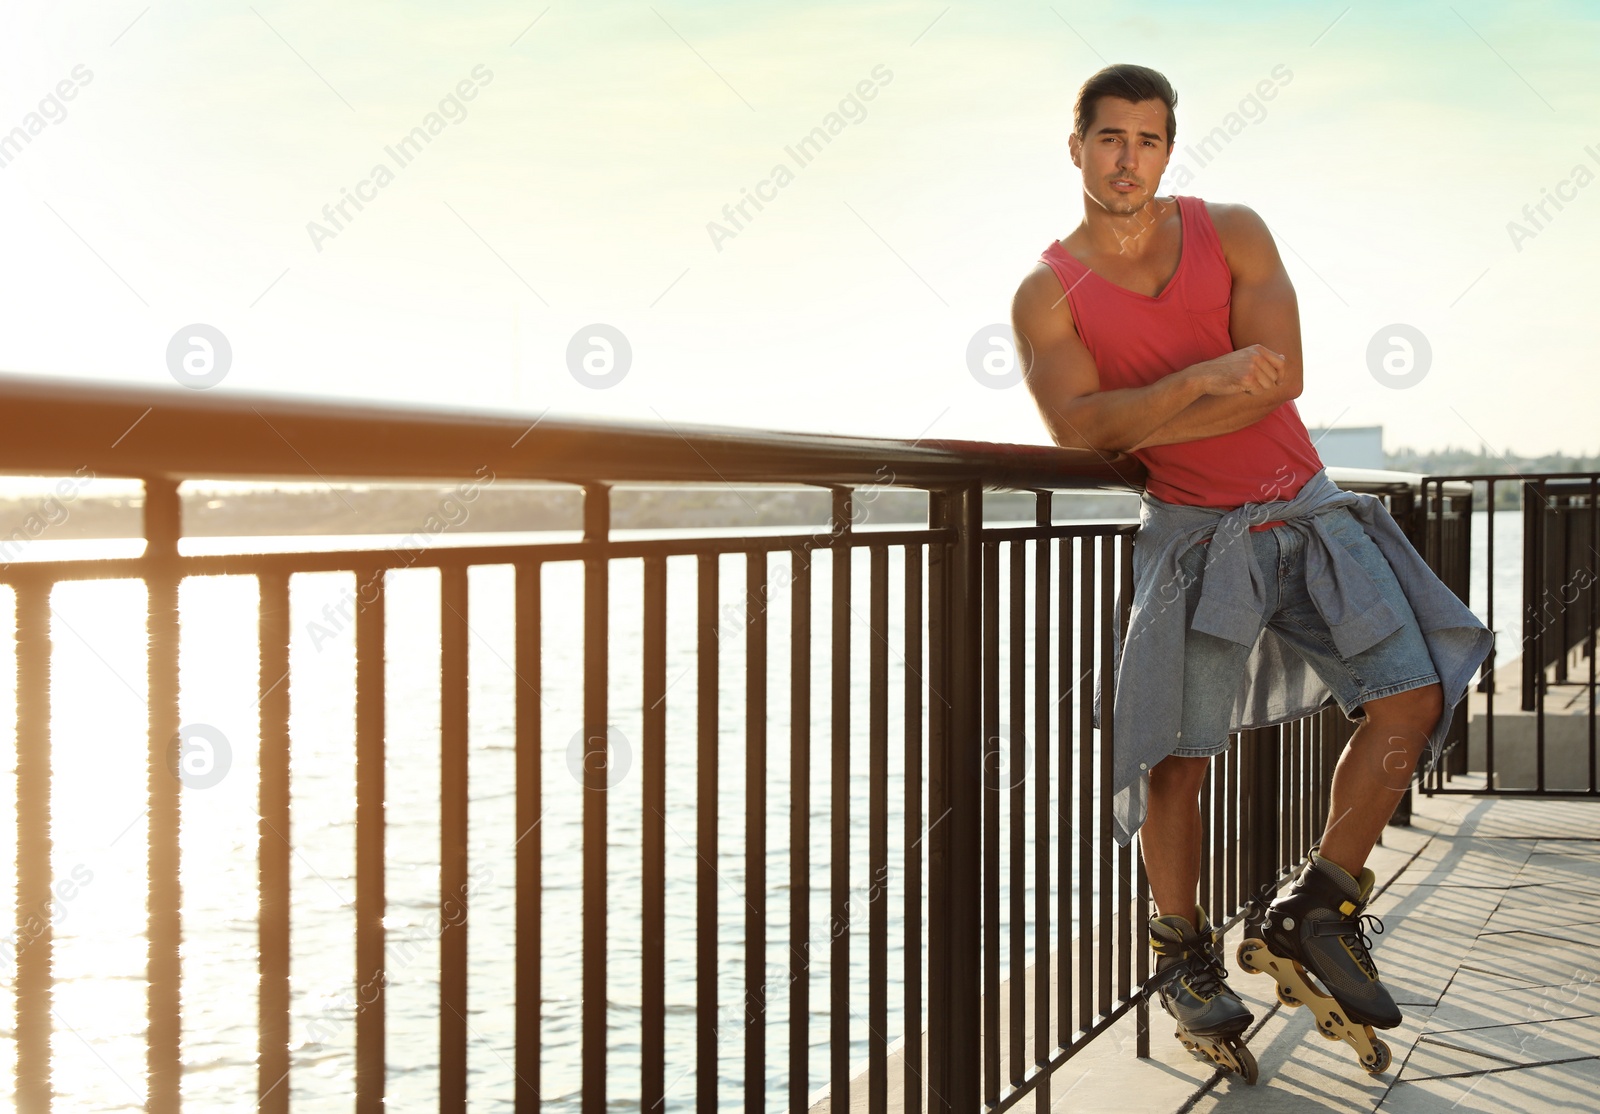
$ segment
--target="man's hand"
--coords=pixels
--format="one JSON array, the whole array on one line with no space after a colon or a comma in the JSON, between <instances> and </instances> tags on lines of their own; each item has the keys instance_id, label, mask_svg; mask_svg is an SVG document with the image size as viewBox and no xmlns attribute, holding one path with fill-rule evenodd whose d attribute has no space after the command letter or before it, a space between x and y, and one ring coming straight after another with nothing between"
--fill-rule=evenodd
<instances>
[{"instance_id":1,"label":"man's hand","mask_svg":"<svg viewBox=\"0 0 1600 1114\"><path fill-rule=\"evenodd\" d=\"M1199 379L1206 395L1252 394L1258 391L1268 391L1277 385L1285 370L1285 356L1259 344L1251 345L1189 367L1178 373Z\"/></svg>"}]
</instances>

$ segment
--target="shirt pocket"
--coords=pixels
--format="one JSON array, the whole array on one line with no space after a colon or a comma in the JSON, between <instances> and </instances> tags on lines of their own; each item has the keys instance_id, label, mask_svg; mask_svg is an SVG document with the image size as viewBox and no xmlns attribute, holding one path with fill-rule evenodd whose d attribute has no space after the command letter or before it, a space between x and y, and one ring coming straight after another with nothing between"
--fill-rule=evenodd
<instances>
[{"instance_id":1,"label":"shirt pocket","mask_svg":"<svg viewBox=\"0 0 1600 1114\"><path fill-rule=\"evenodd\" d=\"M1231 300L1216 308L1202 311L1191 310L1187 312L1195 340L1202 359L1212 358L1235 350L1231 334Z\"/></svg>"},{"instance_id":2,"label":"shirt pocket","mask_svg":"<svg viewBox=\"0 0 1600 1114\"><path fill-rule=\"evenodd\" d=\"M1327 532L1348 550L1360 549L1368 543L1369 538L1360 521L1346 508L1341 507L1325 515L1323 520Z\"/></svg>"}]
</instances>

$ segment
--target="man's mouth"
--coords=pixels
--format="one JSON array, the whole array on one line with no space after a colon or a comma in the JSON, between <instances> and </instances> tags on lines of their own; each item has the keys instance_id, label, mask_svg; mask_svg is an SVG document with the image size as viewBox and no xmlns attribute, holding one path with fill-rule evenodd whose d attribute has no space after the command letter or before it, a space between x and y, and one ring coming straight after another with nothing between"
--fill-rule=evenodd
<instances>
[{"instance_id":1,"label":"man's mouth","mask_svg":"<svg viewBox=\"0 0 1600 1114\"><path fill-rule=\"evenodd\" d=\"M1110 184L1115 188L1125 190L1130 190L1138 188L1137 183L1127 179L1114 179Z\"/></svg>"}]
</instances>

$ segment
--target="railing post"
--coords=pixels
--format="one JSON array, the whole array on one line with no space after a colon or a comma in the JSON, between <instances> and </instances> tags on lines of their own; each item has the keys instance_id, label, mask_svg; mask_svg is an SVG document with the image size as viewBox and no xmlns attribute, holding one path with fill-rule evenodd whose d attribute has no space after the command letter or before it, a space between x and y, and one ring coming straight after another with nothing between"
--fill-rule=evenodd
<instances>
[{"instance_id":1,"label":"railing post","mask_svg":"<svg viewBox=\"0 0 1600 1114\"><path fill-rule=\"evenodd\" d=\"M51 1035L53 1014L53 913L51 816L51 692L50 581L32 578L13 583L16 594L16 836L17 840L15 926L12 938L15 958L15 1039L16 1043L15 1108L21 1114L50 1114L52 1107Z\"/></svg>"},{"instance_id":2,"label":"railing post","mask_svg":"<svg viewBox=\"0 0 1600 1114\"><path fill-rule=\"evenodd\" d=\"M1240 736L1244 793L1241 830L1241 865L1245 882L1242 888L1241 901L1264 895L1262 887L1272 887L1277 878L1280 866L1280 769L1282 726L1246 730Z\"/></svg>"},{"instance_id":3,"label":"railing post","mask_svg":"<svg viewBox=\"0 0 1600 1114\"><path fill-rule=\"evenodd\" d=\"M592 547L584 562L584 657L582 805L582 989L580 1061L582 1076L581 1106L584 1114L600 1114L606 1109L607 997L607 888L608 852L607 781L611 758L608 748L608 679L609 559L605 549L610 531L610 489L606 484L585 484L583 503L584 541ZM707 844L715 848L715 802L699 799L702 856ZM715 1094L715 1065L708 1071L702 1054L697 1089L702 1104L708 1091ZM704 1029L705 962L698 966L700 1025ZM712 810L708 826L704 813L708 807ZM709 825L711 840L703 839Z\"/></svg>"},{"instance_id":4,"label":"railing post","mask_svg":"<svg viewBox=\"0 0 1600 1114\"><path fill-rule=\"evenodd\" d=\"M181 790L174 762L180 754L179 684L178 541L181 534L181 507L176 479L146 478L143 514L147 595L148 769L147 1043L147 1111L174 1114L181 1108L181 906L179 845Z\"/></svg>"},{"instance_id":5,"label":"railing post","mask_svg":"<svg viewBox=\"0 0 1600 1114\"><path fill-rule=\"evenodd\" d=\"M386 843L386 567L372 564L357 572L356 657L355 784L356 931L355 1114L381 1114L385 1108L387 1012L385 847Z\"/></svg>"},{"instance_id":6,"label":"railing post","mask_svg":"<svg viewBox=\"0 0 1600 1114\"><path fill-rule=\"evenodd\" d=\"M978 641L980 631L982 490L976 483L929 492L929 526L956 530L954 541L929 546L930 706L928 868L929 875L928 1108L930 1112L974 1111L979 1107L979 857L981 664Z\"/></svg>"}]
</instances>

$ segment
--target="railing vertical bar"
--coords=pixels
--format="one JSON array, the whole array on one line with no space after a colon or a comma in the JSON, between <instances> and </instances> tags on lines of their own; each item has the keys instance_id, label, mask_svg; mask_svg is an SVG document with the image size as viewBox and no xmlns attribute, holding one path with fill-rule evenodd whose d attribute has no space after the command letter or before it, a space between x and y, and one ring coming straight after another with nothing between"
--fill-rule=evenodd
<instances>
[{"instance_id":1,"label":"railing vertical bar","mask_svg":"<svg viewBox=\"0 0 1600 1114\"><path fill-rule=\"evenodd\" d=\"M1222 810L1224 817L1224 885L1220 900L1223 908L1230 911L1237 908L1239 903L1238 882L1241 858L1244 852L1239 839L1240 772L1246 735L1238 733L1233 738L1225 768L1225 777L1221 787L1223 791Z\"/></svg>"},{"instance_id":2,"label":"railing vertical bar","mask_svg":"<svg viewBox=\"0 0 1600 1114\"><path fill-rule=\"evenodd\" d=\"M1118 887L1117 912L1118 926L1117 997L1119 1001L1128 999L1131 988L1132 951L1137 947L1143 955L1142 923L1136 926L1132 921L1133 907L1132 842L1116 847ZM1113 540L1119 556L1119 575L1116 593L1120 630L1127 630L1132 600L1132 538L1118 533Z\"/></svg>"},{"instance_id":3,"label":"railing vertical bar","mask_svg":"<svg viewBox=\"0 0 1600 1114\"><path fill-rule=\"evenodd\" d=\"M697 1042L696 1063L696 1107L700 1114L714 1114L718 1106L717 884L718 838L718 709L719 649L718 645L719 553L702 551L697 557L698 652L697 657L697 751L696 1011Z\"/></svg>"},{"instance_id":4,"label":"railing vertical bar","mask_svg":"<svg viewBox=\"0 0 1600 1114\"><path fill-rule=\"evenodd\" d=\"M768 652L767 582L768 550L751 550L746 556L746 697L745 936L746 980L745 1011L745 1105L750 1114L761 1114L765 1109L766 1084L767 814L767 668Z\"/></svg>"},{"instance_id":5,"label":"railing vertical bar","mask_svg":"<svg viewBox=\"0 0 1600 1114\"><path fill-rule=\"evenodd\" d=\"M290 708L290 627L289 574L270 570L259 575L258 631L260 739L258 845L259 920L258 925L258 1110L264 1114L288 1114L290 1090L290 892L291 843L289 714Z\"/></svg>"},{"instance_id":6,"label":"railing vertical bar","mask_svg":"<svg viewBox=\"0 0 1600 1114\"><path fill-rule=\"evenodd\" d=\"M585 1114L605 1114L607 1106L607 967L608 935L607 912L608 827L607 818L609 761L608 738L609 559L605 549L610 527L610 491L603 483L584 486L583 508L584 540L592 547L584 562L583 774L582 1009L582 1107Z\"/></svg>"},{"instance_id":7,"label":"railing vertical bar","mask_svg":"<svg viewBox=\"0 0 1600 1114\"><path fill-rule=\"evenodd\" d=\"M1307 728L1312 741L1309 761L1309 774L1312 780L1312 811L1309 817L1305 840L1302 846L1300 859L1309 854L1311 844L1315 842L1322 827L1326 823L1328 786L1322 772L1328 768L1326 756L1328 751L1327 712L1313 717Z\"/></svg>"},{"instance_id":8,"label":"railing vertical bar","mask_svg":"<svg viewBox=\"0 0 1600 1114\"><path fill-rule=\"evenodd\" d=\"M441 568L441 829L440 1032L440 1112L467 1110L467 1003L468 981L467 953L468 875L468 684L468 567L454 562Z\"/></svg>"},{"instance_id":9,"label":"railing vertical bar","mask_svg":"<svg viewBox=\"0 0 1600 1114\"><path fill-rule=\"evenodd\" d=\"M1050 633L1051 572L1053 564L1053 543L1049 535L1039 538L1034 553L1035 600L1034 617L1035 664L1034 675L1034 852L1035 856L1034 961L1034 1062L1042 1073L1050 1057L1050 840L1051 834L1050 793L1051 779L1050 722L1051 700L1050 667L1052 644ZM1051 521L1051 494L1043 491L1036 496L1036 524L1048 527ZM1049 1110L1049 1074L1039 1076L1040 1109Z\"/></svg>"},{"instance_id":10,"label":"railing vertical bar","mask_svg":"<svg viewBox=\"0 0 1600 1114\"><path fill-rule=\"evenodd\" d=\"M516 891L514 1104L517 1114L538 1114L540 1106L542 1027L542 724L542 639L541 560L521 561L515 566L516 650L515 747L516 811L515 854Z\"/></svg>"},{"instance_id":11,"label":"railing vertical bar","mask_svg":"<svg viewBox=\"0 0 1600 1114\"><path fill-rule=\"evenodd\" d=\"M1485 742L1485 789L1491 791L1496 788L1494 734L1494 722L1495 677L1497 670L1497 636L1494 625L1495 579L1491 572L1485 578L1486 600L1486 625L1493 635L1485 669L1487 685L1485 696L1484 734ZM1486 571L1495 569L1495 480L1486 480Z\"/></svg>"},{"instance_id":12,"label":"railing vertical bar","mask_svg":"<svg viewBox=\"0 0 1600 1114\"><path fill-rule=\"evenodd\" d=\"M1588 689L1589 694L1587 722L1589 754L1589 793L1600 792L1600 759L1597 755L1597 698L1600 692L1597 682L1597 660L1600 656L1600 648L1597 644L1597 633L1600 629L1600 590L1595 579L1600 575L1600 474L1590 474L1588 495L1588 516L1590 527L1588 581L1586 587L1589 605L1587 632L1589 666Z\"/></svg>"},{"instance_id":13,"label":"railing vertical bar","mask_svg":"<svg viewBox=\"0 0 1600 1114\"><path fill-rule=\"evenodd\" d=\"M361 570L356 630L356 976L358 999L366 1007L356 1013L356 1114L380 1114L385 1108L386 1030L385 932L383 922L385 914L385 621L386 599L385 570L377 566Z\"/></svg>"},{"instance_id":14,"label":"railing vertical bar","mask_svg":"<svg viewBox=\"0 0 1600 1114\"><path fill-rule=\"evenodd\" d=\"M1539 503L1530 502L1533 525L1533 562L1523 568L1523 576L1533 578L1534 588L1528 604L1528 623L1533 624L1533 733L1534 787L1544 793L1544 662L1544 625L1535 610L1533 600L1543 600L1550 586L1546 582L1546 534L1550 502L1542 478L1537 480ZM1525 692L1523 706L1529 701ZM1523 595L1529 594L1525 586Z\"/></svg>"},{"instance_id":15,"label":"railing vertical bar","mask_svg":"<svg viewBox=\"0 0 1600 1114\"><path fill-rule=\"evenodd\" d=\"M1317 796L1319 783L1317 757L1318 717L1310 717L1302 725L1303 746L1302 769L1305 783L1301 830L1291 862L1298 862L1308 854L1311 843L1315 837Z\"/></svg>"},{"instance_id":16,"label":"railing vertical bar","mask_svg":"<svg viewBox=\"0 0 1600 1114\"><path fill-rule=\"evenodd\" d=\"M983 1073L985 1101L992 1105L999 1102L1001 1057L1000 1034L1000 913L999 670L998 543L983 543L982 631L983 719L982 777L983 963Z\"/></svg>"},{"instance_id":17,"label":"railing vertical bar","mask_svg":"<svg viewBox=\"0 0 1600 1114\"><path fill-rule=\"evenodd\" d=\"M1294 845L1285 861L1297 863L1308 853L1311 836L1314 788L1315 784L1312 741L1313 721L1307 718L1296 725L1299 742L1297 750L1297 759L1300 782L1298 818L1299 822L1295 835Z\"/></svg>"},{"instance_id":18,"label":"railing vertical bar","mask_svg":"<svg viewBox=\"0 0 1600 1114\"><path fill-rule=\"evenodd\" d=\"M181 999L181 785L169 765L174 747L180 747L179 660L180 653L178 539L181 534L181 513L177 481L151 478L145 481L144 525L146 538L148 729L148 838L146 1108L153 1113L174 1114L181 1109L182 1060Z\"/></svg>"},{"instance_id":19,"label":"railing vertical bar","mask_svg":"<svg viewBox=\"0 0 1600 1114\"><path fill-rule=\"evenodd\" d=\"M1141 995L1137 1009L1135 1057L1144 1058L1150 1055L1150 1035L1149 998ZM1136 890L1138 897L1136 924L1140 926L1147 924L1151 914L1149 890L1141 853L1134 856L1134 865L1137 872L1137 885ZM1147 984L1150 974L1150 949L1136 942L1137 956L1136 977L1138 986L1142 989Z\"/></svg>"},{"instance_id":20,"label":"railing vertical bar","mask_svg":"<svg viewBox=\"0 0 1600 1114\"><path fill-rule=\"evenodd\" d=\"M1241 731L1233 770L1235 789L1232 799L1234 810L1232 817L1233 831L1232 837L1236 851L1233 859L1234 869L1229 908L1236 908L1243 905L1248 894L1252 892L1251 871L1256 847L1259 843L1250 812L1254 744L1250 731Z\"/></svg>"},{"instance_id":21,"label":"railing vertical bar","mask_svg":"<svg viewBox=\"0 0 1600 1114\"><path fill-rule=\"evenodd\" d=\"M1304 801L1301 759L1301 735L1300 726L1297 722L1286 727L1290 735L1285 774L1287 792L1280 808L1280 845L1286 848L1288 861L1298 861L1302 806Z\"/></svg>"},{"instance_id":22,"label":"railing vertical bar","mask_svg":"<svg viewBox=\"0 0 1600 1114\"><path fill-rule=\"evenodd\" d=\"M1106 760L1101 729L1101 747L1093 747L1092 701L1086 693L1080 700L1079 746L1077 778L1078 802L1077 838L1078 844L1077 874L1073 881L1078 893L1078 915L1076 933L1078 940L1078 1014L1076 1031L1088 1031L1094 1016L1094 955L1095 927L1093 901L1095 857L1094 820L1095 798L1095 753L1103 764ZM1097 577L1103 574L1091 536L1081 538L1080 613L1080 638L1079 655L1080 675L1095 671L1101 680L1102 726L1111 722L1114 704L1112 679L1108 664L1096 660L1096 623L1109 621L1109 617L1095 607L1095 586Z\"/></svg>"},{"instance_id":23,"label":"railing vertical bar","mask_svg":"<svg viewBox=\"0 0 1600 1114\"><path fill-rule=\"evenodd\" d=\"M954 540L930 548L930 674L937 686L931 706L928 774L930 823L928 829L929 918L928 1105L933 1114L975 1110L981 1097L980 954L982 748L980 744L982 691L980 649L982 578L982 491L975 482L929 492L929 525L956 531Z\"/></svg>"},{"instance_id":24,"label":"railing vertical bar","mask_svg":"<svg viewBox=\"0 0 1600 1114\"><path fill-rule=\"evenodd\" d=\"M852 491L846 487L833 489L831 523L836 539L832 548L831 633L831 868L830 887L831 923L830 974L830 1097L833 1110L848 1110L850 1101L850 994L851 990L849 900L850 808L850 757L851 578L853 549L849 542L853 518Z\"/></svg>"},{"instance_id":25,"label":"railing vertical bar","mask_svg":"<svg viewBox=\"0 0 1600 1114\"><path fill-rule=\"evenodd\" d=\"M1073 702L1093 710L1079 682L1080 660L1072 634L1075 617L1074 577L1077 566L1072 536L1060 538L1059 598L1058 627L1060 635L1057 688L1058 692L1057 782L1059 859L1058 866L1056 953L1057 977L1057 1027L1055 1047L1068 1047L1074 1029L1072 1014L1074 1001L1073 990L1072 940L1073 842L1078 836L1074 819L1074 759L1083 748L1074 744ZM1076 737L1087 740L1093 736L1087 732Z\"/></svg>"},{"instance_id":26,"label":"railing vertical bar","mask_svg":"<svg viewBox=\"0 0 1600 1114\"><path fill-rule=\"evenodd\" d=\"M903 1101L906 1114L921 1114L923 1101L922 946L922 922L923 760L923 710L924 658L922 630L923 614L923 546L908 544L904 548L904 642L905 804L904 985L905 1020Z\"/></svg>"},{"instance_id":27,"label":"railing vertical bar","mask_svg":"<svg viewBox=\"0 0 1600 1114\"><path fill-rule=\"evenodd\" d=\"M888 957L888 636L888 547L879 544L870 546L869 759L869 860L868 915L869 919L868 978L869 989L868 1084L868 1107L870 1114L885 1114L887 1107Z\"/></svg>"},{"instance_id":28,"label":"railing vertical bar","mask_svg":"<svg viewBox=\"0 0 1600 1114\"><path fill-rule=\"evenodd\" d=\"M1294 845L1288 857L1292 863L1298 863L1310 848L1310 812L1312 808L1312 794L1315 788L1315 780L1310 772L1310 720L1302 720L1293 727L1296 738L1296 768L1299 772L1299 785L1294 792Z\"/></svg>"},{"instance_id":29,"label":"railing vertical bar","mask_svg":"<svg viewBox=\"0 0 1600 1114\"><path fill-rule=\"evenodd\" d=\"M1007 818L1009 841L1009 1038L1010 1080L1019 1085L1025 1077L1026 1013L1026 813L1027 796L1026 687L1026 542L1015 539L1008 544L1011 559L1008 581L1010 612L1008 618L1009 648L1009 758L1005 765L1010 796Z\"/></svg>"},{"instance_id":30,"label":"railing vertical bar","mask_svg":"<svg viewBox=\"0 0 1600 1114\"><path fill-rule=\"evenodd\" d=\"M1113 857L1107 852L1114 846L1112 834L1112 803L1114 752L1114 717L1108 716L1103 719L1100 762L1098 845L1103 853L1099 856L1098 885L1099 894L1096 945L1098 964L1098 1009L1101 1016L1109 1015L1112 1006L1112 945L1114 930L1112 906L1115 883ZM1100 663L1105 676L1111 678L1113 663L1113 610L1117 605L1115 595L1115 534L1106 533L1099 538L1100 592Z\"/></svg>"},{"instance_id":31,"label":"railing vertical bar","mask_svg":"<svg viewBox=\"0 0 1600 1114\"><path fill-rule=\"evenodd\" d=\"M1221 872L1220 850L1214 856L1213 849L1217 842L1213 821L1213 799L1216 794L1216 774L1219 762L1226 762L1225 751L1223 755L1207 763L1201 785L1199 801L1201 818L1200 831L1200 878L1198 900L1213 916L1222 912L1215 902L1221 888L1213 878L1213 863L1216 871Z\"/></svg>"},{"instance_id":32,"label":"railing vertical bar","mask_svg":"<svg viewBox=\"0 0 1600 1114\"><path fill-rule=\"evenodd\" d=\"M53 917L51 815L51 686L50 581L31 578L15 582L16 716L16 811L17 837L15 931L16 1060L15 1097L17 1109L25 1114L48 1114L52 1103L51 1042L53 1007Z\"/></svg>"},{"instance_id":33,"label":"railing vertical bar","mask_svg":"<svg viewBox=\"0 0 1600 1114\"><path fill-rule=\"evenodd\" d=\"M789 976L790 1002L789 1043L789 1110L804 1110L809 1108L810 988L810 908L811 648L811 553L807 548L791 548L790 731L790 857Z\"/></svg>"},{"instance_id":34,"label":"railing vertical bar","mask_svg":"<svg viewBox=\"0 0 1600 1114\"><path fill-rule=\"evenodd\" d=\"M667 563L663 555L646 556L643 569L642 705L643 751L642 759L641 1036L641 1111L659 1111L665 1106L665 1020L666 698L667 694L666 657Z\"/></svg>"},{"instance_id":35,"label":"railing vertical bar","mask_svg":"<svg viewBox=\"0 0 1600 1114\"><path fill-rule=\"evenodd\" d=\"M1282 733L1284 751L1279 770L1279 782L1275 788L1277 802L1272 813L1276 835L1276 846L1287 854L1293 840L1294 815L1299 786L1295 776L1296 726L1290 723Z\"/></svg>"}]
</instances>

